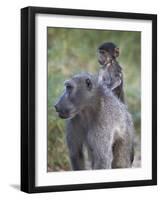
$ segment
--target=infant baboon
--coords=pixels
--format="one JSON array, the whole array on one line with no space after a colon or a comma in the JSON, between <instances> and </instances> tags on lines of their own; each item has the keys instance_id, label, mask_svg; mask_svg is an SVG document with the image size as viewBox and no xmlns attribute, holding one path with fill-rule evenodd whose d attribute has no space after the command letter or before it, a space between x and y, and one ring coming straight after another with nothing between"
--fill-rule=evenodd
<instances>
[{"instance_id":1,"label":"infant baboon","mask_svg":"<svg viewBox=\"0 0 161 200\"><path fill-rule=\"evenodd\" d=\"M123 75L121 66L119 64L116 59L119 55L119 49L115 44L110 42L106 42L106 43L101 44L98 49L98 61L101 65L101 68L99 72L99 82L103 82L108 88L113 88L113 84L117 83L116 82L116 80L118 84L113 91L116 96L124 103L125 103L124 97L123 82Z\"/></svg>"},{"instance_id":2,"label":"infant baboon","mask_svg":"<svg viewBox=\"0 0 161 200\"><path fill-rule=\"evenodd\" d=\"M91 161L91 168L94 169L125 168L131 167L133 159L133 141L134 131L133 124L131 116L128 112L126 107L113 93L111 89L109 89L103 85L98 83L98 78L95 76L86 73L82 73L74 76L69 80L64 83L66 87L65 91L55 106L55 108L61 118L67 119L67 142L72 166L73 170L81 170L85 169L84 158L83 146L86 146L90 155Z\"/></svg>"}]
</instances>

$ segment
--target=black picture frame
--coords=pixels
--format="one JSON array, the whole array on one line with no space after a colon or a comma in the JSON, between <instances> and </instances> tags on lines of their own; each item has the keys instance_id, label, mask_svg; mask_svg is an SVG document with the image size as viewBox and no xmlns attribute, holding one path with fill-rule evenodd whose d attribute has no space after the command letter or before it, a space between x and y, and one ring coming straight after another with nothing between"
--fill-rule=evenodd
<instances>
[{"instance_id":1,"label":"black picture frame","mask_svg":"<svg viewBox=\"0 0 161 200\"><path fill-rule=\"evenodd\" d=\"M21 8L21 190L28 193L47 192L63 191L74 190L97 189L102 188L110 188L125 187L138 186L157 185L157 15L151 14L128 13L103 11L87 10L64 9L58 8L32 7ZM113 18L129 19L148 20L152 20L152 179L148 180L126 181L117 182L97 183L82 184L70 185L48 186L41 186L39 187L35 186L35 119L35 94L36 90L35 85L35 18L36 14L56 14L76 16L104 17Z\"/></svg>"}]
</instances>

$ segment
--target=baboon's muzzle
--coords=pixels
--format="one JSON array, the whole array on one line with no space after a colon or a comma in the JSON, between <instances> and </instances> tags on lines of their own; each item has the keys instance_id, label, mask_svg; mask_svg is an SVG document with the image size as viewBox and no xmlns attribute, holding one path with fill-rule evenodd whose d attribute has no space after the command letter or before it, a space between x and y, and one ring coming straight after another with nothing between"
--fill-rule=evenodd
<instances>
[{"instance_id":1,"label":"baboon's muzzle","mask_svg":"<svg viewBox=\"0 0 161 200\"><path fill-rule=\"evenodd\" d=\"M65 119L69 117L69 111L66 109L64 109L60 108L60 107L58 103L54 105L55 109L59 116L61 118Z\"/></svg>"}]
</instances>

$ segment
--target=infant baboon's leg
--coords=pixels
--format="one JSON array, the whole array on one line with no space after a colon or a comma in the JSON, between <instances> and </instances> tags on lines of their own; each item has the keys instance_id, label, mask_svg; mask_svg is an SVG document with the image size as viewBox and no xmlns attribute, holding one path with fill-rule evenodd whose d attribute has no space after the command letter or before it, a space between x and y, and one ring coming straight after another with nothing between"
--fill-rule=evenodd
<instances>
[{"instance_id":1,"label":"infant baboon's leg","mask_svg":"<svg viewBox=\"0 0 161 200\"><path fill-rule=\"evenodd\" d=\"M73 171L74 170L84 170L85 168L84 158L83 147L84 137L82 135L82 131L80 126L79 129L74 129L73 125L70 121L67 126L67 138L66 136L67 142L69 153L70 159Z\"/></svg>"},{"instance_id":2,"label":"infant baboon's leg","mask_svg":"<svg viewBox=\"0 0 161 200\"><path fill-rule=\"evenodd\" d=\"M130 144L127 143L130 143L122 138L117 138L119 139L116 139L114 143L112 148L113 154L112 168L127 168L131 167L131 154L132 150Z\"/></svg>"}]
</instances>

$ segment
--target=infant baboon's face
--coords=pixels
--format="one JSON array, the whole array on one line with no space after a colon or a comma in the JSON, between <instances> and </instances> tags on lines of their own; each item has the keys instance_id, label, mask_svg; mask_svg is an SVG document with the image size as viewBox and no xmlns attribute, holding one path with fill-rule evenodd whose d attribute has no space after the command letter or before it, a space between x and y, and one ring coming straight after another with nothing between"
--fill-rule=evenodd
<instances>
[{"instance_id":1,"label":"infant baboon's face","mask_svg":"<svg viewBox=\"0 0 161 200\"><path fill-rule=\"evenodd\" d=\"M112 58L112 56L108 51L104 50L98 50L98 62L102 65L104 65L111 62Z\"/></svg>"},{"instance_id":2,"label":"infant baboon's face","mask_svg":"<svg viewBox=\"0 0 161 200\"><path fill-rule=\"evenodd\" d=\"M55 106L55 108L59 115L59 117L66 119L68 118L72 118L78 114L87 104L89 104L92 92L93 86L92 80L92 76L88 74L81 74L73 76L70 80L65 81L64 86L65 84L65 89L63 94L62 95L59 99Z\"/></svg>"}]
</instances>

